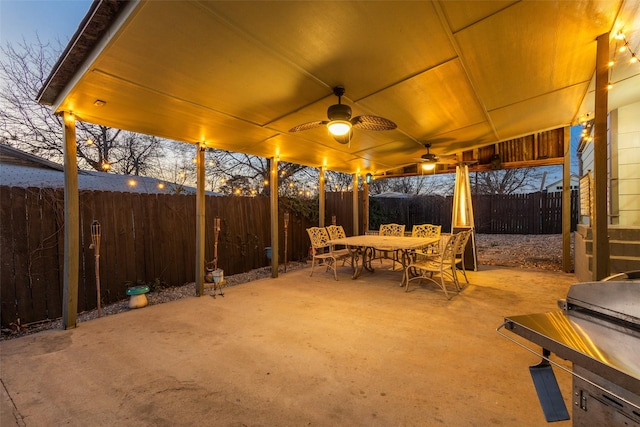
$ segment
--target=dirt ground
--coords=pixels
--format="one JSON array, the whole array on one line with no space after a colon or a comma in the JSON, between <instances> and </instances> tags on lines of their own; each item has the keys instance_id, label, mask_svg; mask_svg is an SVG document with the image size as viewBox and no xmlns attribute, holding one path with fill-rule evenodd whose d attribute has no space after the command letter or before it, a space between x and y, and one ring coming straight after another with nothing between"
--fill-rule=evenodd
<instances>
[{"instance_id":1,"label":"dirt ground","mask_svg":"<svg viewBox=\"0 0 640 427\"><path fill-rule=\"evenodd\" d=\"M479 265L488 265L554 271L562 271L562 234L542 235L506 235L476 234L476 242ZM573 236L571 242L572 260L573 258Z\"/></svg>"}]
</instances>

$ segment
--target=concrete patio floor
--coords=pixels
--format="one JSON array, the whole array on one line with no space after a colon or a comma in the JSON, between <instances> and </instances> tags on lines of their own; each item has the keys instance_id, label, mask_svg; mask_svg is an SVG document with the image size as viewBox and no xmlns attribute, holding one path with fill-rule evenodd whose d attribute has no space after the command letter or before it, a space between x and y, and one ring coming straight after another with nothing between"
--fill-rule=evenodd
<instances>
[{"instance_id":1,"label":"concrete patio floor","mask_svg":"<svg viewBox=\"0 0 640 427\"><path fill-rule=\"evenodd\" d=\"M116 425L139 426L476 426L546 426L527 367L540 359L495 333L504 316L553 310L575 280L572 274L480 266L480 271L468 273L471 284L448 302L440 289L430 284L412 285L408 294L398 284L402 273L382 268L351 281L349 267L339 269L339 282L320 268L309 278L309 268L281 274L279 278L255 281L225 289L225 297L195 297L147 307L82 323L73 330L51 330L0 343L2 408L1 426L93 426ZM555 369L567 406L571 412L571 377ZM572 424L567 421L553 424L560 427Z\"/></svg>"}]
</instances>

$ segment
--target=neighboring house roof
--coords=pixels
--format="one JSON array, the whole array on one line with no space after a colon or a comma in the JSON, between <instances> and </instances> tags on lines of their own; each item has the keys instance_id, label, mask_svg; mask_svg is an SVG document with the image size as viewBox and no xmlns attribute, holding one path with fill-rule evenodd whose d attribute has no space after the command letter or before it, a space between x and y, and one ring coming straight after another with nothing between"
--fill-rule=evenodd
<instances>
[{"instance_id":1,"label":"neighboring house roof","mask_svg":"<svg viewBox=\"0 0 640 427\"><path fill-rule=\"evenodd\" d=\"M13 187L64 188L64 168L60 165L6 145L0 144L0 184ZM171 194L176 192L177 184L164 181L149 177L124 175L95 171L78 170L78 185L80 190L107 191L138 193L144 193ZM196 188L184 186L181 190L180 194L195 194ZM212 196L218 196L222 194L209 191L205 194Z\"/></svg>"},{"instance_id":2,"label":"neighboring house roof","mask_svg":"<svg viewBox=\"0 0 640 427\"><path fill-rule=\"evenodd\" d=\"M371 197L376 198L410 198L413 196L412 195L404 193L387 191L389 192L384 192L379 194L371 195Z\"/></svg>"},{"instance_id":3,"label":"neighboring house roof","mask_svg":"<svg viewBox=\"0 0 640 427\"><path fill-rule=\"evenodd\" d=\"M562 189L563 185L563 179L559 179L559 180L553 182L545 186L545 191L550 192L552 192L558 189ZM579 178L576 174L571 174L570 179L570 186L573 187L577 187L579 184Z\"/></svg>"}]
</instances>

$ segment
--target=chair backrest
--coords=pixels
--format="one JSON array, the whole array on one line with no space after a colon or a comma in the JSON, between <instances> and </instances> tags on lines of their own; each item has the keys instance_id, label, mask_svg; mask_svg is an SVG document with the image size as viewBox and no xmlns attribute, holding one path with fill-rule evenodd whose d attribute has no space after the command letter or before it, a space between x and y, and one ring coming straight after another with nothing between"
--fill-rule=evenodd
<instances>
[{"instance_id":1,"label":"chair backrest","mask_svg":"<svg viewBox=\"0 0 640 427\"><path fill-rule=\"evenodd\" d=\"M382 236L404 236L405 225L401 225L393 223L389 224L380 224L379 235Z\"/></svg>"},{"instance_id":2,"label":"chair backrest","mask_svg":"<svg viewBox=\"0 0 640 427\"><path fill-rule=\"evenodd\" d=\"M464 254L465 248L473 230L469 229L470 230L462 231L456 234L456 236L458 236L454 249L454 255L460 255Z\"/></svg>"},{"instance_id":3,"label":"chair backrest","mask_svg":"<svg viewBox=\"0 0 640 427\"><path fill-rule=\"evenodd\" d=\"M326 229L323 227L312 227L307 229L308 234L311 242L312 247L315 249L325 248L325 247L329 246L328 242L330 239Z\"/></svg>"},{"instance_id":4,"label":"chair backrest","mask_svg":"<svg viewBox=\"0 0 640 427\"><path fill-rule=\"evenodd\" d=\"M460 234L454 234L450 235L442 236L442 242L440 250L441 250L440 258L441 262L454 261L455 259L455 249L458 242L460 238Z\"/></svg>"},{"instance_id":5,"label":"chair backrest","mask_svg":"<svg viewBox=\"0 0 640 427\"><path fill-rule=\"evenodd\" d=\"M342 226L336 225L331 225L326 227L328 233L331 240L335 239L346 238L346 235L344 230Z\"/></svg>"},{"instance_id":6,"label":"chair backrest","mask_svg":"<svg viewBox=\"0 0 640 427\"><path fill-rule=\"evenodd\" d=\"M414 225L412 229L412 237L427 238L431 237L435 238L439 238L441 233L441 225L423 224L421 225Z\"/></svg>"}]
</instances>

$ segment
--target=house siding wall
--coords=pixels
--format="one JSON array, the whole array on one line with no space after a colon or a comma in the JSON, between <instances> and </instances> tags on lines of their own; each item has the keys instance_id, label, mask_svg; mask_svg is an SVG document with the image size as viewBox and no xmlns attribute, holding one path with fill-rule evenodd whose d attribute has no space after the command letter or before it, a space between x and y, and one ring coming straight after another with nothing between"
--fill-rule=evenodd
<instances>
[{"instance_id":1,"label":"house siding wall","mask_svg":"<svg viewBox=\"0 0 640 427\"><path fill-rule=\"evenodd\" d=\"M618 161L618 192L619 224L627 226L640 226L640 101L618 109L618 127L617 131Z\"/></svg>"}]
</instances>

